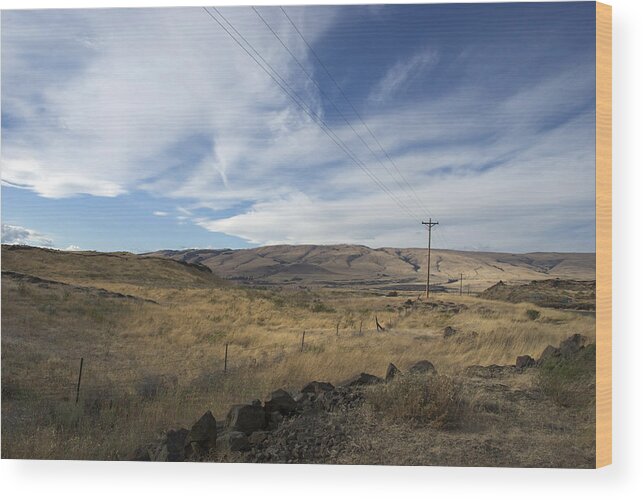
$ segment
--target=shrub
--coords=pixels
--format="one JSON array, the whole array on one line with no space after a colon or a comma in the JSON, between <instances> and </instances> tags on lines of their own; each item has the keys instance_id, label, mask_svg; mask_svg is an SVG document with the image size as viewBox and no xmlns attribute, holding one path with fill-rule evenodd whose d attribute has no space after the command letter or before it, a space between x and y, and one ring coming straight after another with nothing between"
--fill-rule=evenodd
<instances>
[{"instance_id":1,"label":"shrub","mask_svg":"<svg viewBox=\"0 0 643 500\"><path fill-rule=\"evenodd\" d=\"M451 429L459 427L468 405L463 396L463 388L461 382L451 377L439 375L406 375L387 384L374 387L367 396L368 403L373 410L396 422L411 422L423 425L427 424L439 429Z\"/></svg>"},{"instance_id":2,"label":"shrub","mask_svg":"<svg viewBox=\"0 0 643 500\"><path fill-rule=\"evenodd\" d=\"M537 320L540 316L540 312L536 310L530 309L529 308L526 312L527 317L531 320L533 321Z\"/></svg>"},{"instance_id":3,"label":"shrub","mask_svg":"<svg viewBox=\"0 0 643 500\"><path fill-rule=\"evenodd\" d=\"M544 394L563 406L588 406L593 404L595 400L596 368L596 353L595 344L590 344L571 357L549 358L540 368L537 378L537 383Z\"/></svg>"}]
</instances>

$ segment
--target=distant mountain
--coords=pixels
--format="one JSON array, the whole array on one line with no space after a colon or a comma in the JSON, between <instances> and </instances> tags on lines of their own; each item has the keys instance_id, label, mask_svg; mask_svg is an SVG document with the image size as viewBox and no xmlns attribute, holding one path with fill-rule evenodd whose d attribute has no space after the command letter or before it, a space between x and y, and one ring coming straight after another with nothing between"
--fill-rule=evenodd
<instances>
[{"instance_id":1,"label":"distant mountain","mask_svg":"<svg viewBox=\"0 0 643 500\"><path fill-rule=\"evenodd\" d=\"M205 265L219 276L244 283L258 285L298 285L373 288L389 290L422 290L426 279L427 249L415 248L371 248L359 245L278 245L249 249L158 251L147 255L170 258L188 263ZM464 290L480 291L500 280L507 282L520 282L556 278L579 280L595 280L595 253L565 253L543 252L520 254L432 249L431 282L436 288L459 289L460 272L463 276Z\"/></svg>"}]
</instances>

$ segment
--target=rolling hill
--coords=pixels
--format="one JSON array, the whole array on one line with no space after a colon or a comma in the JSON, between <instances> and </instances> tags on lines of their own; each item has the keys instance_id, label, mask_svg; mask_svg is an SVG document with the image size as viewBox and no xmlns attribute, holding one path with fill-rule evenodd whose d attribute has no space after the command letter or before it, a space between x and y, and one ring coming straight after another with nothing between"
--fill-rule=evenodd
<instances>
[{"instance_id":1,"label":"rolling hill","mask_svg":"<svg viewBox=\"0 0 643 500\"><path fill-rule=\"evenodd\" d=\"M294 285L368 288L398 290L422 290L426 279L426 249L418 248L371 248L359 245L278 245L250 249L194 250L164 250L145 255L169 258L183 262L207 266L219 276L242 283L258 285ZM521 282L555 278L581 280L595 280L595 253L567 253L543 252L522 254L447 250L434 249L432 253L431 280L436 289L457 289L460 285L459 279L462 272L465 290L480 291L501 280L505 282Z\"/></svg>"}]
</instances>

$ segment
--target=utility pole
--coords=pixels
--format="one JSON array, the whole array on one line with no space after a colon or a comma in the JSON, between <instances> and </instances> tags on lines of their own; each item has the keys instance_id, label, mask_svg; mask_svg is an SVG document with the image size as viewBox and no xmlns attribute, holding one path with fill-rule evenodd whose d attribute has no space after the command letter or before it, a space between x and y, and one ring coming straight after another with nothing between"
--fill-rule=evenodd
<instances>
[{"instance_id":1,"label":"utility pole","mask_svg":"<svg viewBox=\"0 0 643 500\"><path fill-rule=\"evenodd\" d=\"M436 220L434 223L430 217L428 222L422 221L422 225L427 226L428 232L428 242L427 265L427 272L426 295L427 300L429 296L430 277L430 273L431 239L431 235L432 227L439 224Z\"/></svg>"},{"instance_id":2,"label":"utility pole","mask_svg":"<svg viewBox=\"0 0 643 500\"><path fill-rule=\"evenodd\" d=\"M460 296L462 296L463 286L463 275L464 274L460 273Z\"/></svg>"}]
</instances>

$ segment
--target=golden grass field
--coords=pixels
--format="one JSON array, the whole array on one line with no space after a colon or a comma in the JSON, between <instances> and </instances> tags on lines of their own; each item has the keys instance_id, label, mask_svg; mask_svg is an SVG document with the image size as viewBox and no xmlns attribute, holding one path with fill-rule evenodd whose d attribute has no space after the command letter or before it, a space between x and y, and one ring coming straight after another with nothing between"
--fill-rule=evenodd
<instances>
[{"instance_id":1,"label":"golden grass field","mask_svg":"<svg viewBox=\"0 0 643 500\"><path fill-rule=\"evenodd\" d=\"M220 420L231 404L262 398L278 387L295 390L311 380L326 380L335 383L362 371L382 376L390 361L403 368L420 359L430 359L441 374L459 376L468 365L512 364L518 355L529 354L536 358L548 344L556 345L574 332L595 339L595 319L590 315L541 308L528 304L512 304L453 294L437 294L430 297L433 304L449 304L460 312L440 311L423 300L405 308L404 303L418 295L390 297L343 289L310 291L249 289L229 285L201 268L163 259L121 254L69 253L21 247L2 247L2 281L2 458L113 459L123 458L133 447L154 437L161 430L194 422L207 408ZM74 402L80 357L85 358L79 405ZM447 325L456 329L459 335L445 339L441 333ZM223 373L225 343L228 347L228 371ZM387 330L375 332L375 315ZM541 314L534 320L526 311L535 309ZM302 332L306 332L303 352L301 348ZM532 383L527 377L517 384Z\"/></svg>"}]
</instances>

